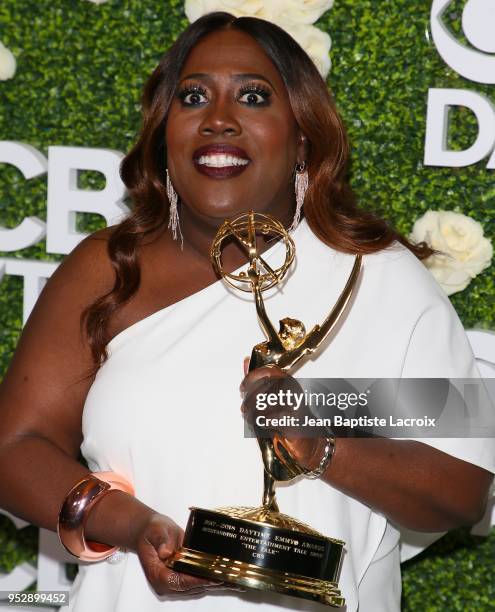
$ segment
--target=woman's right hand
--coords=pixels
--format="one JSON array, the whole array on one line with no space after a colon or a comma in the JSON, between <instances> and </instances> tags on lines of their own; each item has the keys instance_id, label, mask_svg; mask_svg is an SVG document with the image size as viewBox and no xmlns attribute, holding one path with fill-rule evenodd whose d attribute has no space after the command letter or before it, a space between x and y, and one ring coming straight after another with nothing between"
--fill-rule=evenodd
<instances>
[{"instance_id":1,"label":"woman's right hand","mask_svg":"<svg viewBox=\"0 0 495 612\"><path fill-rule=\"evenodd\" d=\"M177 572L167 567L165 563L182 545L184 532L173 520L166 516L158 513L152 513L137 534L135 548L145 574L152 587L158 595L194 595L224 586L222 582L214 582Z\"/></svg>"}]
</instances>

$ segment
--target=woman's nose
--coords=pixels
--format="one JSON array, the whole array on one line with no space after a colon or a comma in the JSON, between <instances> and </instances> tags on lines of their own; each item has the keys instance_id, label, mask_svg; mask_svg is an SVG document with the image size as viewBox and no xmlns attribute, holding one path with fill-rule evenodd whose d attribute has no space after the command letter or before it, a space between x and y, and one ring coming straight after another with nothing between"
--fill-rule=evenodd
<instances>
[{"instance_id":1,"label":"woman's nose","mask_svg":"<svg viewBox=\"0 0 495 612\"><path fill-rule=\"evenodd\" d=\"M210 135L220 133L226 133L230 135L241 134L241 128L239 123L236 118L231 105L226 102L212 104L206 109L206 113L199 127L200 134L205 135Z\"/></svg>"}]
</instances>

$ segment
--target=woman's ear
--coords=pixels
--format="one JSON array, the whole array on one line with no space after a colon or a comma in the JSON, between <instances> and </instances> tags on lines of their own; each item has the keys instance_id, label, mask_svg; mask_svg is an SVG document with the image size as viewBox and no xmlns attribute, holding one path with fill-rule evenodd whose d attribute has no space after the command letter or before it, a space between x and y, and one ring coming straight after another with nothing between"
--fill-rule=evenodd
<instances>
[{"instance_id":1,"label":"woman's ear","mask_svg":"<svg viewBox=\"0 0 495 612\"><path fill-rule=\"evenodd\" d=\"M298 141L296 153L296 157L297 163L301 164L308 161L309 153L309 142L307 138L302 131L300 131Z\"/></svg>"}]
</instances>

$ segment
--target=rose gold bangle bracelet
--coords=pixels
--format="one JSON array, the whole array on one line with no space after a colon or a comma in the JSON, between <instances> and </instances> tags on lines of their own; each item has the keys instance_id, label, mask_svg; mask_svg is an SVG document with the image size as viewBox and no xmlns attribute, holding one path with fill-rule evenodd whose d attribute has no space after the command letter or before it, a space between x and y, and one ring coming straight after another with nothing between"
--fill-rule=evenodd
<instances>
[{"instance_id":1,"label":"rose gold bangle bracelet","mask_svg":"<svg viewBox=\"0 0 495 612\"><path fill-rule=\"evenodd\" d=\"M61 543L68 552L83 561L95 561L104 560L118 550L118 547L91 541L85 541L84 530L89 512L96 502L112 490L121 490L134 496L134 489L128 481L116 473L109 471L90 473L77 482L68 493L63 503L58 517L57 532Z\"/></svg>"}]
</instances>

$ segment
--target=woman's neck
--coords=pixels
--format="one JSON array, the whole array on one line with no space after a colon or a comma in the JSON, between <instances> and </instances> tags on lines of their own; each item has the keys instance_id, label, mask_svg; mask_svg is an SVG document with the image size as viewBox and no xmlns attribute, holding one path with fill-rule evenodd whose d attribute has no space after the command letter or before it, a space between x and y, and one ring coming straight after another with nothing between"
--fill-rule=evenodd
<instances>
[{"instance_id":1,"label":"woman's neck","mask_svg":"<svg viewBox=\"0 0 495 612\"><path fill-rule=\"evenodd\" d=\"M199 261L211 264L210 250L219 228L225 219L201 219L183 205L179 213L184 245L184 251ZM222 252L222 258L223 268L227 273L237 269L247 262L247 256L235 243L226 244ZM291 225L293 213L285 206L283 211L279 211L279 214L270 211L264 214L271 214L287 228ZM258 249L261 254L274 244L274 240L267 241L260 237L258 241Z\"/></svg>"}]
</instances>

